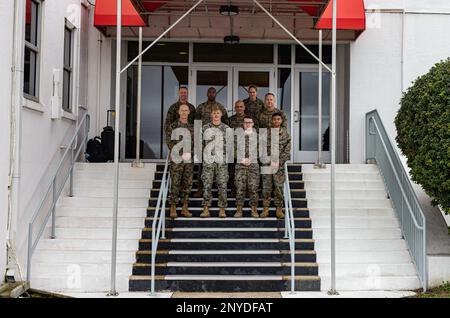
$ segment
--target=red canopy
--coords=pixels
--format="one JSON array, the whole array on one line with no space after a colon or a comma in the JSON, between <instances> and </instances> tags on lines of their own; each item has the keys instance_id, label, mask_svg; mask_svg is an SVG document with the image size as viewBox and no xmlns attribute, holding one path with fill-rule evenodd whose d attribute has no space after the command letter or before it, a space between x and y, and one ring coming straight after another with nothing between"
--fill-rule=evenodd
<instances>
[{"instance_id":1,"label":"red canopy","mask_svg":"<svg viewBox=\"0 0 450 318\"><path fill-rule=\"evenodd\" d=\"M96 27L103 26L116 26L117 18L117 0L97 0L96 2L94 14L94 24ZM134 6L131 0L122 0L122 26L147 26L144 20Z\"/></svg>"},{"instance_id":2,"label":"red canopy","mask_svg":"<svg viewBox=\"0 0 450 318\"><path fill-rule=\"evenodd\" d=\"M338 0L337 5L337 29L342 30L365 30L366 24L364 4L364 0ZM332 8L333 0L330 0L328 4L315 26L316 29L332 29Z\"/></svg>"}]
</instances>

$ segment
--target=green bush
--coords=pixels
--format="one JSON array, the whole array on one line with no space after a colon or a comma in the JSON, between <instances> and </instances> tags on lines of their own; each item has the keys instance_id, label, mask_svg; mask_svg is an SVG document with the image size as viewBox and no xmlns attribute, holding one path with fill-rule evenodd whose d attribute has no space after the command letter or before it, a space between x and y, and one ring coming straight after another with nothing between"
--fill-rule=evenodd
<instances>
[{"instance_id":1,"label":"green bush","mask_svg":"<svg viewBox=\"0 0 450 318\"><path fill-rule=\"evenodd\" d=\"M433 199L432 204L441 206L446 213L450 213L450 58L437 64L426 74L418 78L408 90L403 95L401 102L401 107L395 119L397 134L396 140L400 149L406 157L412 179L423 187L424 191Z\"/></svg>"}]
</instances>

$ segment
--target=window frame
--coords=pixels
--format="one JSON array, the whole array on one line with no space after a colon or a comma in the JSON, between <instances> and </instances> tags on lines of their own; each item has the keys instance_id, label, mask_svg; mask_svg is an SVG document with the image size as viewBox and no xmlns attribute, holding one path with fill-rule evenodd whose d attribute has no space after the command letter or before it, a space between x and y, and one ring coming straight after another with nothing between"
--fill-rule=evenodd
<instances>
[{"instance_id":1,"label":"window frame","mask_svg":"<svg viewBox=\"0 0 450 318\"><path fill-rule=\"evenodd\" d=\"M61 106L64 112L72 114L74 113L74 96L75 98L74 89L74 70L75 72L74 64L75 58L74 60L75 49L74 51L75 41L75 34L76 28L69 20L65 19L64 28L64 40L62 77L62 95ZM66 31L68 31L70 35L70 52L66 53ZM65 96L65 75L66 71L69 75L68 92L69 96ZM70 54L68 64L66 64L66 54ZM65 105L66 100L68 101L69 105Z\"/></svg>"},{"instance_id":2,"label":"window frame","mask_svg":"<svg viewBox=\"0 0 450 318\"><path fill-rule=\"evenodd\" d=\"M39 103L40 95L40 73L41 51L41 43L42 15L42 6L43 0L29 0L37 5L37 22L35 22L36 26L36 45L30 42L26 38L26 23L25 21L24 36L24 46L23 66L25 70L25 53L27 49L34 53L36 57L35 60L34 79L30 78L30 84L32 80L34 81L34 95L29 93L25 91L24 86L22 89L23 96L27 99L34 101ZM25 81L25 74L23 80L23 86ZM26 7L25 9L25 19L26 17ZM30 67L30 74L31 72L31 65Z\"/></svg>"}]
</instances>

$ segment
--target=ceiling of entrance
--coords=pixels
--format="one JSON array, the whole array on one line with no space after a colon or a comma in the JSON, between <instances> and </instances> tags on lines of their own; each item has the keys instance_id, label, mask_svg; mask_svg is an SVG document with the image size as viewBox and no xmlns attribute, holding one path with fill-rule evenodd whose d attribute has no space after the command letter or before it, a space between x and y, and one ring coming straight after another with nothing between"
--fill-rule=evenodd
<instances>
[{"instance_id":1,"label":"ceiling of entrance","mask_svg":"<svg viewBox=\"0 0 450 318\"><path fill-rule=\"evenodd\" d=\"M290 37L258 7L250 0L235 0L231 1L217 0L206 0L187 17L168 33L165 39L174 39L221 42L226 35L238 35L242 42L248 42L281 41L292 42ZM327 5L328 0L260 0L259 2L270 12L288 29L301 40L305 41L316 42L318 37L318 32L313 26ZM197 2L189 0L156 1L144 0L132 0L140 13L149 24L142 30L145 38L156 38ZM230 3L239 7L239 15L232 18L220 15L219 7ZM359 35L359 31L351 30L338 30L338 41L352 41ZM122 36L136 38L138 34L138 27L123 27ZM108 27L103 29L104 33L108 36L115 36L116 27ZM331 30L323 30L324 41L331 41Z\"/></svg>"}]
</instances>

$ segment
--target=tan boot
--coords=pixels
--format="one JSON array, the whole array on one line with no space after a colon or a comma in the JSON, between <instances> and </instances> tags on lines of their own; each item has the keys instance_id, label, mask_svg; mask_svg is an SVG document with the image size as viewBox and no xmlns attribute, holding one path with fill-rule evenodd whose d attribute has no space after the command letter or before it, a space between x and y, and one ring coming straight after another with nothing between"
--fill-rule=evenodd
<instances>
[{"instance_id":1,"label":"tan boot","mask_svg":"<svg viewBox=\"0 0 450 318\"><path fill-rule=\"evenodd\" d=\"M225 212L225 208L220 208L219 211L219 217L222 218L226 218L227 216Z\"/></svg>"},{"instance_id":2,"label":"tan boot","mask_svg":"<svg viewBox=\"0 0 450 318\"><path fill-rule=\"evenodd\" d=\"M263 210L262 214L260 216L261 218L265 218L269 216L269 207L264 207Z\"/></svg>"},{"instance_id":3,"label":"tan boot","mask_svg":"<svg viewBox=\"0 0 450 318\"><path fill-rule=\"evenodd\" d=\"M208 206L204 206L203 208L203 212L199 215L201 216L199 217L206 218L210 217L209 208Z\"/></svg>"},{"instance_id":4,"label":"tan boot","mask_svg":"<svg viewBox=\"0 0 450 318\"><path fill-rule=\"evenodd\" d=\"M251 216L254 218L259 218L260 216L258 212L257 213L257 208L256 206L252 206L251 209Z\"/></svg>"},{"instance_id":5,"label":"tan boot","mask_svg":"<svg viewBox=\"0 0 450 318\"><path fill-rule=\"evenodd\" d=\"M182 216L187 218L191 218L192 216L192 212L191 214L188 210L188 204L186 203L184 203L182 208L181 215Z\"/></svg>"},{"instance_id":6,"label":"tan boot","mask_svg":"<svg viewBox=\"0 0 450 318\"><path fill-rule=\"evenodd\" d=\"M234 215L235 218L241 218L243 215L243 208L242 206L238 206L235 214Z\"/></svg>"},{"instance_id":7,"label":"tan boot","mask_svg":"<svg viewBox=\"0 0 450 318\"><path fill-rule=\"evenodd\" d=\"M170 208L170 218L176 218L178 217L176 209L176 204L172 204Z\"/></svg>"},{"instance_id":8,"label":"tan boot","mask_svg":"<svg viewBox=\"0 0 450 318\"><path fill-rule=\"evenodd\" d=\"M277 207L276 210L276 216L278 219L282 219L284 218L284 214L281 207Z\"/></svg>"}]
</instances>

